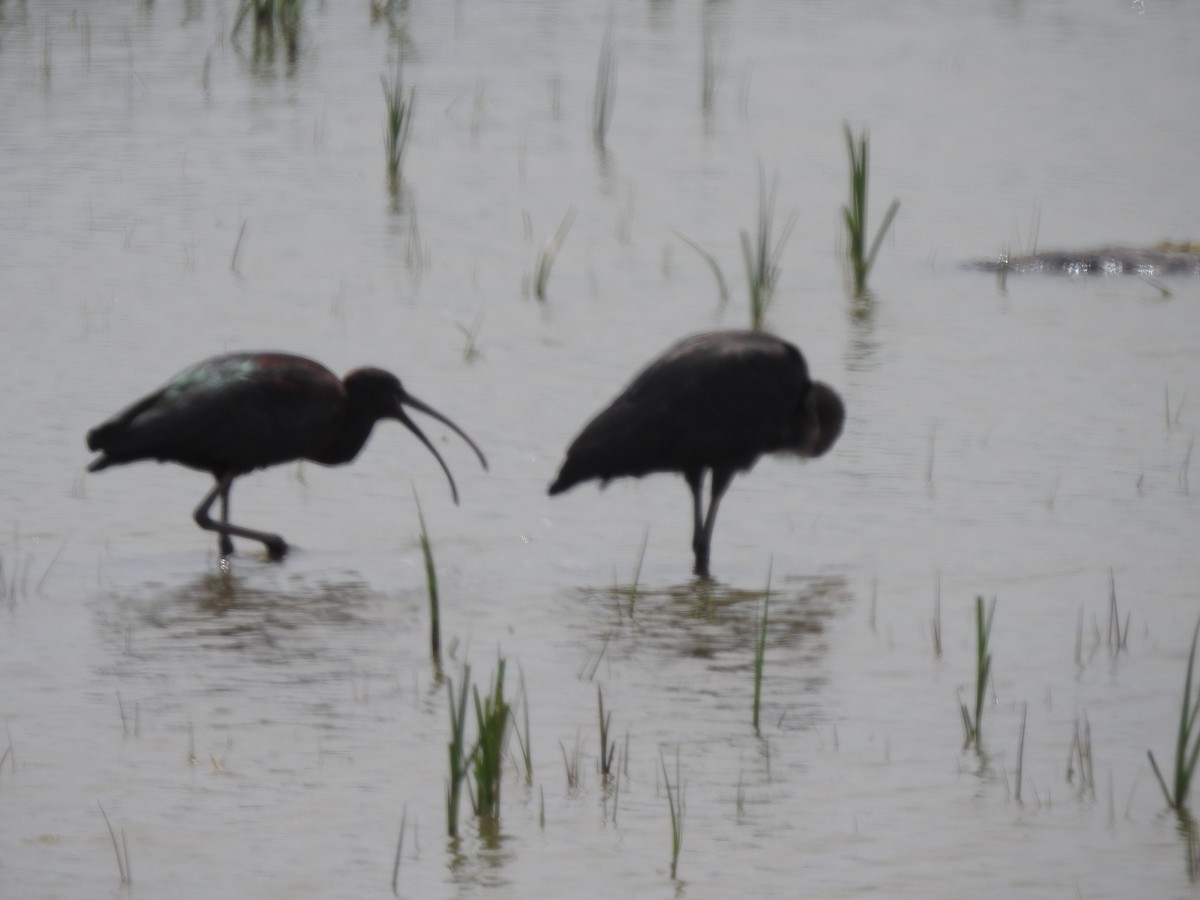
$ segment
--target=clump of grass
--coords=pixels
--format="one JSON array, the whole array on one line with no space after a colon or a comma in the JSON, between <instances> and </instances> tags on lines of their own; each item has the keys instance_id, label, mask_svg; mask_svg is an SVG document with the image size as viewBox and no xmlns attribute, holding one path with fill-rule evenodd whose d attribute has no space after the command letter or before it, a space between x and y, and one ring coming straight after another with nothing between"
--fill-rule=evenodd
<instances>
[{"instance_id":1,"label":"clump of grass","mask_svg":"<svg viewBox=\"0 0 1200 900\"><path fill-rule=\"evenodd\" d=\"M976 682L974 712L973 717L966 704L959 702L965 731L964 749L973 743L978 749L981 739L981 723L987 683L991 673L991 654L989 648L990 631L995 610L996 600L992 599L985 614L983 597L977 595L975 609L976 633Z\"/></svg>"},{"instance_id":2,"label":"clump of grass","mask_svg":"<svg viewBox=\"0 0 1200 900\"><path fill-rule=\"evenodd\" d=\"M684 800L683 786L679 774L679 755L677 750L676 754L675 777L675 787L673 791L664 758L660 752L660 759L669 809L671 829L671 849L670 878L675 879L677 875L677 864L682 845L683 832Z\"/></svg>"},{"instance_id":3,"label":"clump of grass","mask_svg":"<svg viewBox=\"0 0 1200 900\"><path fill-rule=\"evenodd\" d=\"M761 612L757 622L754 662L753 714L752 719L755 734L760 734L760 706L768 622L771 570L769 566L766 589L764 593Z\"/></svg>"},{"instance_id":4,"label":"clump of grass","mask_svg":"<svg viewBox=\"0 0 1200 900\"><path fill-rule=\"evenodd\" d=\"M430 637L431 655L436 669L441 670L440 606L437 575L431 545L417 492L414 485L413 493L418 515L420 531L419 539L425 567L430 610Z\"/></svg>"},{"instance_id":5,"label":"clump of grass","mask_svg":"<svg viewBox=\"0 0 1200 900\"><path fill-rule=\"evenodd\" d=\"M777 178L773 179L768 192L765 172L760 164L759 171L759 200L756 232L753 241L746 230L742 230L740 236L748 283L751 318L751 327L755 330L761 330L764 325L766 313L777 285L779 274L778 261L797 219L795 211L790 215L777 241L773 238L772 231L774 225L775 203L778 185Z\"/></svg>"},{"instance_id":6,"label":"clump of grass","mask_svg":"<svg viewBox=\"0 0 1200 900\"><path fill-rule=\"evenodd\" d=\"M603 39L598 63L593 110L593 140L598 150L602 153L606 150L606 137L611 118L613 105L615 101L616 79L616 63L613 33L613 24L610 20Z\"/></svg>"},{"instance_id":7,"label":"clump of grass","mask_svg":"<svg viewBox=\"0 0 1200 900\"><path fill-rule=\"evenodd\" d=\"M1149 760L1169 807L1182 816L1188 816L1188 804L1192 783L1200 756L1200 730L1197 726L1200 721L1200 684L1194 685L1194 674L1197 643L1200 638L1200 620L1194 631L1187 665L1174 759L1173 777L1169 788L1152 753L1148 750ZM1193 690L1197 694L1193 700Z\"/></svg>"},{"instance_id":8,"label":"clump of grass","mask_svg":"<svg viewBox=\"0 0 1200 900\"><path fill-rule=\"evenodd\" d=\"M865 130L856 138L849 125L845 123L844 130L850 166L850 201L843 209L848 239L847 256L852 277L854 297L859 298L867 296L867 280L882 241L891 225L900 205L898 200L893 200L886 211L869 249L867 249L867 203L869 164L869 140Z\"/></svg>"},{"instance_id":9,"label":"clump of grass","mask_svg":"<svg viewBox=\"0 0 1200 900\"><path fill-rule=\"evenodd\" d=\"M471 754L466 751L465 731L470 673L470 666L463 666L461 686L456 696L453 679L447 677L447 683L451 728L451 739L448 746L449 780L446 793L447 803L447 832L450 837L458 837L458 817L462 787L467 778Z\"/></svg>"},{"instance_id":10,"label":"clump of grass","mask_svg":"<svg viewBox=\"0 0 1200 900\"><path fill-rule=\"evenodd\" d=\"M473 689L478 735L476 745L471 754L474 772L475 790L473 804L475 816L495 820L499 818L503 763L508 741L511 718L511 708L504 698L505 659L500 657L491 692L481 700L477 687Z\"/></svg>"},{"instance_id":11,"label":"clump of grass","mask_svg":"<svg viewBox=\"0 0 1200 900\"><path fill-rule=\"evenodd\" d=\"M415 88L409 88L406 94L403 83L401 66L398 62L391 78L381 74L381 80L386 108L385 131L385 160L389 191L394 195L399 194L401 183L400 172L410 133L412 117L415 105Z\"/></svg>"},{"instance_id":12,"label":"clump of grass","mask_svg":"<svg viewBox=\"0 0 1200 900\"><path fill-rule=\"evenodd\" d=\"M573 207L567 212L551 239L545 243L538 253L535 263L533 282L533 290L536 297L539 301L546 301L546 289L551 269L559 251L573 223L576 213Z\"/></svg>"},{"instance_id":13,"label":"clump of grass","mask_svg":"<svg viewBox=\"0 0 1200 900\"><path fill-rule=\"evenodd\" d=\"M255 58L273 58L276 37L283 41L290 62L294 64L298 56L302 22L303 0L241 0L231 33L231 38L235 39L247 19L252 21Z\"/></svg>"}]
</instances>

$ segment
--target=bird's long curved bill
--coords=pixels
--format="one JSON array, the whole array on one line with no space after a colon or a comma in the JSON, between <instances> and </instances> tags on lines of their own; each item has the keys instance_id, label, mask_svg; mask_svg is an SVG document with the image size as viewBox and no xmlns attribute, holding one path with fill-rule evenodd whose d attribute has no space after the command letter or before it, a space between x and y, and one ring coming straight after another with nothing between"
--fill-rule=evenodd
<instances>
[{"instance_id":1,"label":"bird's long curved bill","mask_svg":"<svg viewBox=\"0 0 1200 900\"><path fill-rule=\"evenodd\" d=\"M438 451L417 425L406 413L402 404L409 406L432 417L448 427L461 437L477 455L484 469L488 468L486 458L480 449L466 433L448 418L433 408L409 394L405 393L398 401L396 411L396 418L413 432L436 458L447 477L455 504L459 502L457 488L450 470Z\"/></svg>"}]
</instances>

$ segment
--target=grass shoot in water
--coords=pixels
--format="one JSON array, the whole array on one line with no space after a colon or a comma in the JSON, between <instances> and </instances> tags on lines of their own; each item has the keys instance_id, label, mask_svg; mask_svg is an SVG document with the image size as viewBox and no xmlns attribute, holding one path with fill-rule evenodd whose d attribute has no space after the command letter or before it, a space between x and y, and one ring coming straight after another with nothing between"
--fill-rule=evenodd
<instances>
[{"instance_id":1,"label":"grass shoot in water","mask_svg":"<svg viewBox=\"0 0 1200 900\"><path fill-rule=\"evenodd\" d=\"M1151 751L1147 751L1151 765L1170 808L1190 823L1188 808L1191 787L1200 759L1200 730L1197 726L1200 721L1200 684L1196 684L1194 676L1197 643L1200 638L1200 620L1194 630L1185 677L1171 783L1169 787Z\"/></svg>"},{"instance_id":2,"label":"grass shoot in water","mask_svg":"<svg viewBox=\"0 0 1200 900\"><path fill-rule=\"evenodd\" d=\"M869 139L865 130L856 138L849 125L845 123L844 131L850 166L850 201L843 209L848 240L847 257L852 278L854 298L861 298L867 295L867 280L883 239L891 225L900 205L898 200L893 200L886 211L869 249L867 249L867 202L869 170Z\"/></svg>"}]
</instances>

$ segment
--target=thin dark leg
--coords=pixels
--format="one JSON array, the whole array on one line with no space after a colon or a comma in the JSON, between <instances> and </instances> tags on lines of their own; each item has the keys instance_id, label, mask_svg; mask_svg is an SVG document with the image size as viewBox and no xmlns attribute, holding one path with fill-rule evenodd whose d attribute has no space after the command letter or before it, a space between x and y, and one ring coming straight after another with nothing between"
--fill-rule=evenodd
<instances>
[{"instance_id":1,"label":"thin dark leg","mask_svg":"<svg viewBox=\"0 0 1200 900\"><path fill-rule=\"evenodd\" d=\"M281 559L287 552L286 542L278 535L251 529L231 524L227 521L230 488L236 475L228 474L219 478L215 486L204 498L194 512L194 518L199 527L206 530L214 531L221 535L220 548L223 557L230 555L233 549L230 535L238 536L257 541L263 544L272 559ZM211 518L209 510L219 496L222 501L222 522L218 523Z\"/></svg>"},{"instance_id":2,"label":"thin dark leg","mask_svg":"<svg viewBox=\"0 0 1200 900\"><path fill-rule=\"evenodd\" d=\"M714 468L712 472L710 501L699 539L694 539L694 546L698 544L696 548L696 574L705 578L710 578L708 565L712 534L714 529L716 516L721 499L728 488L735 473L733 469Z\"/></svg>"},{"instance_id":3,"label":"thin dark leg","mask_svg":"<svg viewBox=\"0 0 1200 900\"><path fill-rule=\"evenodd\" d=\"M683 472L692 494L693 502L693 532L692 547L694 555L694 574L703 578L709 577L708 568L708 543L705 536L706 532L702 503L702 498L705 469L696 469Z\"/></svg>"},{"instance_id":4,"label":"thin dark leg","mask_svg":"<svg viewBox=\"0 0 1200 900\"><path fill-rule=\"evenodd\" d=\"M228 529L230 504L229 498L232 479L218 483L223 488L219 490L221 505L221 524ZM219 542L221 558L225 559L233 554L233 543L227 532L221 532Z\"/></svg>"}]
</instances>

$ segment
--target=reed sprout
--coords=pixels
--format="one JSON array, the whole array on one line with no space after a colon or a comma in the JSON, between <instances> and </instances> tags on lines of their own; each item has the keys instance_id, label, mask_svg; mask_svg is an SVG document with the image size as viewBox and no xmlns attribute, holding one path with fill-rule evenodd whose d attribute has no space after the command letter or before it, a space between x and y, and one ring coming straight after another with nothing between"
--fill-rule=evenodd
<instances>
[{"instance_id":1,"label":"reed sprout","mask_svg":"<svg viewBox=\"0 0 1200 900\"><path fill-rule=\"evenodd\" d=\"M932 635L935 658L940 659L942 655L941 608L941 580L939 571L936 581L934 604L934 613L932 621Z\"/></svg>"},{"instance_id":2,"label":"reed sprout","mask_svg":"<svg viewBox=\"0 0 1200 900\"><path fill-rule=\"evenodd\" d=\"M675 234L690 247L698 253L710 268L717 282L721 308L727 303L729 298L729 290L721 268L715 257L696 242L675 229Z\"/></svg>"},{"instance_id":3,"label":"reed sprout","mask_svg":"<svg viewBox=\"0 0 1200 900\"><path fill-rule=\"evenodd\" d=\"M965 732L964 749L972 743L979 749L981 738L981 723L986 693L986 686L991 673L991 655L989 647L990 634L996 602L994 597L988 605L985 613L983 596L977 596L975 607L976 637L976 685L973 717L966 704L960 702Z\"/></svg>"},{"instance_id":4,"label":"reed sprout","mask_svg":"<svg viewBox=\"0 0 1200 900\"><path fill-rule=\"evenodd\" d=\"M672 787L665 763L665 759L660 752L660 759L669 809L671 829L671 849L670 878L675 879L677 875L677 864L682 845L683 832L684 798L683 786L679 774L679 756L677 748L676 754L675 777L675 788Z\"/></svg>"},{"instance_id":5,"label":"reed sprout","mask_svg":"<svg viewBox=\"0 0 1200 900\"><path fill-rule=\"evenodd\" d=\"M400 172L411 129L412 118L415 105L415 88L404 89L401 66L398 62L391 78L381 74L381 81L386 107L385 132L385 159L389 190L394 195L399 193L401 183Z\"/></svg>"},{"instance_id":6,"label":"reed sprout","mask_svg":"<svg viewBox=\"0 0 1200 900\"><path fill-rule=\"evenodd\" d=\"M581 748L578 733L572 749L569 755L565 744L561 741L559 742L563 757L568 794L576 794L580 787L580 770Z\"/></svg>"},{"instance_id":7,"label":"reed sprout","mask_svg":"<svg viewBox=\"0 0 1200 900\"><path fill-rule=\"evenodd\" d=\"M610 20L603 39L597 66L597 73L593 109L593 140L598 150L602 153L606 150L606 137L611 118L613 105L615 101L616 79L616 63L613 30L613 24Z\"/></svg>"},{"instance_id":8,"label":"reed sprout","mask_svg":"<svg viewBox=\"0 0 1200 900\"><path fill-rule=\"evenodd\" d=\"M616 753L616 742L609 740L609 730L611 722L611 710L606 714L604 706L602 687L597 685L599 716L599 730L600 744L599 767L602 779L607 780L612 772L612 766Z\"/></svg>"},{"instance_id":9,"label":"reed sprout","mask_svg":"<svg viewBox=\"0 0 1200 900\"><path fill-rule=\"evenodd\" d=\"M763 330L766 314L778 282L779 273L778 262L796 221L796 212L790 215L777 241L773 237L775 206L778 183L777 178L773 179L768 192L764 169L759 165L759 196L756 230L753 240L746 230L741 231L740 236L748 283L751 318L751 327L755 330Z\"/></svg>"},{"instance_id":10,"label":"reed sprout","mask_svg":"<svg viewBox=\"0 0 1200 900\"><path fill-rule=\"evenodd\" d=\"M867 297L867 280L883 239L890 227L900 205L896 198L890 204L868 249L867 244L867 202L869 171L869 138L865 130L856 138L849 125L845 123L844 131L850 166L850 201L843 209L848 240L847 255L853 282L853 291L856 298Z\"/></svg>"},{"instance_id":11,"label":"reed sprout","mask_svg":"<svg viewBox=\"0 0 1200 900\"><path fill-rule=\"evenodd\" d=\"M1078 772L1078 791L1081 796L1095 798L1095 787L1090 726L1087 716L1083 714L1082 721L1078 715L1075 720L1073 735L1069 750L1066 777L1068 783L1074 784Z\"/></svg>"},{"instance_id":12,"label":"reed sprout","mask_svg":"<svg viewBox=\"0 0 1200 900\"><path fill-rule=\"evenodd\" d=\"M1122 649L1127 649L1127 644L1131 613L1127 611L1123 630L1122 628L1115 588L1115 577L1111 567L1109 571L1110 589L1110 597L1107 636L1107 645L1112 655L1116 657Z\"/></svg>"},{"instance_id":13,"label":"reed sprout","mask_svg":"<svg viewBox=\"0 0 1200 900\"><path fill-rule=\"evenodd\" d=\"M589 654L580 670L578 677L584 681L590 681L594 679L597 670L603 658L609 643L614 632L610 631L603 636L600 647L594 652Z\"/></svg>"},{"instance_id":14,"label":"reed sprout","mask_svg":"<svg viewBox=\"0 0 1200 900\"><path fill-rule=\"evenodd\" d=\"M723 61L718 58L714 45L712 22L710 16L706 14L702 20L701 65L701 105L702 111L705 116L711 115L713 107L718 84L724 68Z\"/></svg>"},{"instance_id":15,"label":"reed sprout","mask_svg":"<svg viewBox=\"0 0 1200 900\"><path fill-rule=\"evenodd\" d=\"M758 617L753 670L754 674L752 724L756 734L760 734L760 707L768 623L771 571L769 566L766 591L764 593L761 612Z\"/></svg>"},{"instance_id":16,"label":"reed sprout","mask_svg":"<svg viewBox=\"0 0 1200 900\"><path fill-rule=\"evenodd\" d=\"M430 610L430 640L431 654L435 667L440 669L441 663L440 609L438 583L432 549L418 495L414 486L413 493L418 515L420 531L419 539L424 562Z\"/></svg>"},{"instance_id":17,"label":"reed sprout","mask_svg":"<svg viewBox=\"0 0 1200 900\"><path fill-rule=\"evenodd\" d=\"M639 550L639 554L633 576L633 580L630 586L627 594L628 598L627 612L631 617L634 611L635 603L639 595L640 578L649 536L649 526L644 531L643 539Z\"/></svg>"},{"instance_id":18,"label":"reed sprout","mask_svg":"<svg viewBox=\"0 0 1200 900\"><path fill-rule=\"evenodd\" d=\"M523 671L519 666L519 676L520 688L519 699L522 710L523 720L523 731L518 725L514 715L513 719L513 730L517 740L527 784L531 784L533 766L530 733L529 706Z\"/></svg>"},{"instance_id":19,"label":"reed sprout","mask_svg":"<svg viewBox=\"0 0 1200 900\"><path fill-rule=\"evenodd\" d=\"M1016 782L1015 793L1015 798L1018 803L1021 803L1021 798L1022 784L1024 779L1023 772L1023 762L1026 728L1027 703L1022 704L1021 720L1017 753L1015 778Z\"/></svg>"},{"instance_id":20,"label":"reed sprout","mask_svg":"<svg viewBox=\"0 0 1200 900\"><path fill-rule=\"evenodd\" d=\"M395 897L399 898L398 885L398 879L405 833L407 810L405 805L402 810L402 814L396 851L394 859L391 883L392 892Z\"/></svg>"},{"instance_id":21,"label":"reed sprout","mask_svg":"<svg viewBox=\"0 0 1200 900\"><path fill-rule=\"evenodd\" d=\"M1169 806L1181 816L1190 819L1188 804L1192 784L1200 757L1200 684L1195 683L1194 675L1197 643L1200 638L1200 621L1198 621L1193 634L1184 683L1184 688L1176 740L1172 778L1169 788L1151 750L1147 752L1151 765Z\"/></svg>"},{"instance_id":22,"label":"reed sprout","mask_svg":"<svg viewBox=\"0 0 1200 900\"><path fill-rule=\"evenodd\" d=\"M482 312L475 317L470 327L458 322L454 323L464 336L464 344L462 354L463 361L469 364L473 363L481 356L478 341L478 334L482 321Z\"/></svg>"},{"instance_id":23,"label":"reed sprout","mask_svg":"<svg viewBox=\"0 0 1200 900\"><path fill-rule=\"evenodd\" d=\"M447 683L451 728L451 738L448 746L449 780L446 791L447 805L447 832L450 837L458 837L458 817L462 787L467 778L471 755L466 751L465 731L470 673L470 666L463 666L461 686L456 694L453 679L447 677Z\"/></svg>"},{"instance_id":24,"label":"reed sprout","mask_svg":"<svg viewBox=\"0 0 1200 900\"><path fill-rule=\"evenodd\" d=\"M503 764L511 722L511 708L504 698L505 659L500 657L490 693L482 700L477 688L473 688L473 693L478 735L476 744L471 753L474 772L475 790L473 805L476 816L495 820L499 818Z\"/></svg>"},{"instance_id":25,"label":"reed sprout","mask_svg":"<svg viewBox=\"0 0 1200 900\"><path fill-rule=\"evenodd\" d=\"M546 289L551 269L573 223L576 213L575 208L570 208L559 225L551 239L547 241L539 251L535 263L533 282L533 288L536 298L541 301L546 300Z\"/></svg>"},{"instance_id":26,"label":"reed sprout","mask_svg":"<svg viewBox=\"0 0 1200 900\"><path fill-rule=\"evenodd\" d=\"M237 275L241 275L238 265L239 257L248 222L248 219L243 218L240 224L239 230L232 256L231 258L230 269L233 274Z\"/></svg>"},{"instance_id":27,"label":"reed sprout","mask_svg":"<svg viewBox=\"0 0 1200 900\"><path fill-rule=\"evenodd\" d=\"M120 841L102 805L97 801L98 806L107 827L117 860L121 886L127 888L132 885L132 876L125 833L123 827L120 831Z\"/></svg>"}]
</instances>

